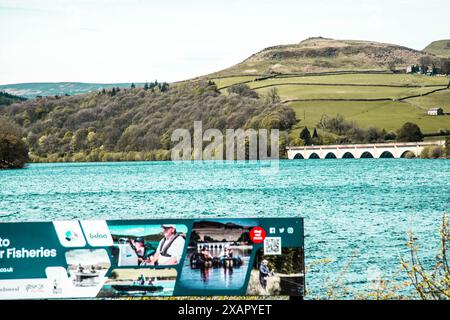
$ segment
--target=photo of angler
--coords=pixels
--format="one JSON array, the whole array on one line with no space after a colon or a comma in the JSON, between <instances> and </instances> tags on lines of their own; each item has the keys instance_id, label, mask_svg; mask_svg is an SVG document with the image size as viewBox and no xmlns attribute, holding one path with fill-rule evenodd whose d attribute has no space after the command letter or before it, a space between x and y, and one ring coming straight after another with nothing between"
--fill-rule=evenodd
<instances>
[{"instance_id":1,"label":"photo of angler","mask_svg":"<svg viewBox=\"0 0 450 320\"><path fill-rule=\"evenodd\" d=\"M238 289L242 287L244 283L247 270L252 249L252 243L249 236L251 228L256 225L250 221L236 220L223 220L219 219L214 221L203 221L195 222L193 228L190 239L188 248L188 252L184 262L180 283L181 286L191 289Z\"/></svg>"},{"instance_id":2,"label":"photo of angler","mask_svg":"<svg viewBox=\"0 0 450 320\"><path fill-rule=\"evenodd\" d=\"M264 255L263 249L259 249L256 254L247 290L247 295L275 295L304 296L305 275L304 254L303 248L283 248L280 255Z\"/></svg>"},{"instance_id":3,"label":"photo of angler","mask_svg":"<svg viewBox=\"0 0 450 320\"><path fill-rule=\"evenodd\" d=\"M74 286L79 287L93 287L100 284L111 264L107 252L103 249L77 249L68 251L65 255L68 266L68 274L71 279ZM57 285L54 284L56 290Z\"/></svg>"},{"instance_id":4,"label":"photo of angler","mask_svg":"<svg viewBox=\"0 0 450 320\"><path fill-rule=\"evenodd\" d=\"M167 224L160 225L109 225L110 231L114 241L112 249L113 258L118 267L125 266L156 266L177 265L181 260L184 249L187 229L185 225Z\"/></svg>"}]
</instances>

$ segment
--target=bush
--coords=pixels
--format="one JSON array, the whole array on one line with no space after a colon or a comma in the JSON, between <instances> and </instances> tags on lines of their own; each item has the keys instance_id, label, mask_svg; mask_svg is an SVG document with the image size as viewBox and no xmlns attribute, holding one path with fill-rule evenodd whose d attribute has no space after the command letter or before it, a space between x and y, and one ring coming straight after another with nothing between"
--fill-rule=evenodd
<instances>
[{"instance_id":1,"label":"bush","mask_svg":"<svg viewBox=\"0 0 450 320\"><path fill-rule=\"evenodd\" d=\"M371 127L366 130L361 128L354 122L350 122L345 120L343 116L338 114L338 115L334 117L330 117L326 115L322 116L321 120L317 125L321 130L327 131L334 134L338 136L335 142L342 143L375 143L383 141L387 138L391 137L384 132L386 131L373 127Z\"/></svg>"},{"instance_id":2,"label":"bush","mask_svg":"<svg viewBox=\"0 0 450 320\"><path fill-rule=\"evenodd\" d=\"M21 131L16 125L12 124L6 119L0 117L0 169L23 168L28 161L29 161L28 148L24 141L22 141L21 136L22 136Z\"/></svg>"},{"instance_id":3,"label":"bush","mask_svg":"<svg viewBox=\"0 0 450 320\"><path fill-rule=\"evenodd\" d=\"M233 85L226 89L229 94L236 94L240 96L247 97L255 99L259 99L259 96L256 91L252 90L248 85L244 84L235 84L237 85Z\"/></svg>"},{"instance_id":4,"label":"bush","mask_svg":"<svg viewBox=\"0 0 450 320\"><path fill-rule=\"evenodd\" d=\"M449 219L447 214L444 214L442 219L440 231L440 251L436 256L435 265L427 271L418 255L418 247L414 236L411 232L409 235L408 247L410 252L409 254L409 258L404 258L401 262L403 268L409 276L410 284L414 287L417 294L423 300L450 300L450 263L448 255L450 248L450 234Z\"/></svg>"},{"instance_id":5,"label":"bush","mask_svg":"<svg viewBox=\"0 0 450 320\"><path fill-rule=\"evenodd\" d=\"M434 146L436 147L424 147L420 155L421 158L428 159L432 159L441 158L445 156L445 150L444 148L439 146Z\"/></svg>"},{"instance_id":6,"label":"bush","mask_svg":"<svg viewBox=\"0 0 450 320\"><path fill-rule=\"evenodd\" d=\"M401 142L414 142L423 141L423 137L424 137L418 125L413 123L407 122L398 130L397 135L397 140Z\"/></svg>"},{"instance_id":7,"label":"bush","mask_svg":"<svg viewBox=\"0 0 450 320\"><path fill-rule=\"evenodd\" d=\"M431 153L430 154L432 158L440 158L444 157L445 153L445 149L442 147L441 147L438 146L431 149Z\"/></svg>"},{"instance_id":8,"label":"bush","mask_svg":"<svg viewBox=\"0 0 450 320\"><path fill-rule=\"evenodd\" d=\"M406 152L405 157L407 159L412 159L416 157L414 153L412 152L408 152L410 151Z\"/></svg>"},{"instance_id":9,"label":"bush","mask_svg":"<svg viewBox=\"0 0 450 320\"><path fill-rule=\"evenodd\" d=\"M447 158L450 158L450 137L447 137L445 141L445 154Z\"/></svg>"}]
</instances>

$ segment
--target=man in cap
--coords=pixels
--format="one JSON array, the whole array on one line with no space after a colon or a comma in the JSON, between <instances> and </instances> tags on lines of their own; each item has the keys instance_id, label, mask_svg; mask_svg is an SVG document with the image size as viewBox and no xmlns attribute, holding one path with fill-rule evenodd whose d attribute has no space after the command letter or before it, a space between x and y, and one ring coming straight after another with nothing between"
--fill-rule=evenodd
<instances>
[{"instance_id":1,"label":"man in cap","mask_svg":"<svg viewBox=\"0 0 450 320\"><path fill-rule=\"evenodd\" d=\"M266 290L267 282L267 277L269 277L271 273L271 272L268 266L268 262L265 258L261 263L259 269L259 278L260 284L263 290Z\"/></svg>"},{"instance_id":2,"label":"man in cap","mask_svg":"<svg viewBox=\"0 0 450 320\"><path fill-rule=\"evenodd\" d=\"M172 224L163 224L162 226L164 238L159 242L157 249L154 255L150 257L150 265L175 265L180 262L184 247L185 243L184 237L179 234L176 230L176 226Z\"/></svg>"}]
</instances>

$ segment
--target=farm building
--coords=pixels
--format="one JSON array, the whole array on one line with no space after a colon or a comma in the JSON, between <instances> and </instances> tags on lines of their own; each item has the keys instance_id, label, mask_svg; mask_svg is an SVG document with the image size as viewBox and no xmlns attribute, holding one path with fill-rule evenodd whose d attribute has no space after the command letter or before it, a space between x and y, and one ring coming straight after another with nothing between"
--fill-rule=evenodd
<instances>
[{"instance_id":1,"label":"farm building","mask_svg":"<svg viewBox=\"0 0 450 320\"><path fill-rule=\"evenodd\" d=\"M434 116L443 115L444 113L442 108L432 108L428 110L427 114L430 115Z\"/></svg>"}]
</instances>

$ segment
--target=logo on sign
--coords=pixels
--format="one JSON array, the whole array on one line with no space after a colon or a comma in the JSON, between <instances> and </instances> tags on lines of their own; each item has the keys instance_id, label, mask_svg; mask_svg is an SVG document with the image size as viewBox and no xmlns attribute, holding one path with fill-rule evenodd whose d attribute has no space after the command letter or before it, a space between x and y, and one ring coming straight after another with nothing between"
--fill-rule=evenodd
<instances>
[{"instance_id":1,"label":"logo on sign","mask_svg":"<svg viewBox=\"0 0 450 320\"><path fill-rule=\"evenodd\" d=\"M68 241L77 240L79 238L78 234L74 231L67 231L65 234L65 239Z\"/></svg>"},{"instance_id":2,"label":"logo on sign","mask_svg":"<svg viewBox=\"0 0 450 320\"><path fill-rule=\"evenodd\" d=\"M266 233L264 229L260 227L255 227L251 229L250 234L250 238L253 243L262 243L266 237Z\"/></svg>"},{"instance_id":3,"label":"logo on sign","mask_svg":"<svg viewBox=\"0 0 450 320\"><path fill-rule=\"evenodd\" d=\"M102 234L98 232L94 234L93 233L89 233L90 240L91 239L107 239L108 237L108 235L106 234Z\"/></svg>"}]
</instances>

